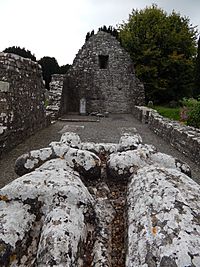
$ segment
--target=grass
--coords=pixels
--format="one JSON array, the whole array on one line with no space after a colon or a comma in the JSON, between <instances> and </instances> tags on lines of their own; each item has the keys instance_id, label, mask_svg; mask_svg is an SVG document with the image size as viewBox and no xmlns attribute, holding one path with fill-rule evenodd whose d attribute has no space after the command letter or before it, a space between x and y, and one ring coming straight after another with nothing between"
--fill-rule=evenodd
<instances>
[{"instance_id":1,"label":"grass","mask_svg":"<svg viewBox=\"0 0 200 267\"><path fill-rule=\"evenodd\" d=\"M178 108L172 108L161 106L153 106L153 110L154 108L158 113L164 117L174 120L179 121L180 119L180 110L179 106Z\"/></svg>"},{"instance_id":2,"label":"grass","mask_svg":"<svg viewBox=\"0 0 200 267\"><path fill-rule=\"evenodd\" d=\"M49 104L49 100L47 99L45 99L44 106L45 104L45 109Z\"/></svg>"}]
</instances>

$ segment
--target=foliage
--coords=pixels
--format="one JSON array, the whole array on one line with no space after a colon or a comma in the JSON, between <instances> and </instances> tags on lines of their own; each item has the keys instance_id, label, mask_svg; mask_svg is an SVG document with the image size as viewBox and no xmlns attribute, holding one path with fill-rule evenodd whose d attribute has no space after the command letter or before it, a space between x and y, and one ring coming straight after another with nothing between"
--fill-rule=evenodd
<instances>
[{"instance_id":1,"label":"foliage","mask_svg":"<svg viewBox=\"0 0 200 267\"><path fill-rule=\"evenodd\" d=\"M147 103L150 99L155 103L166 103L172 100L178 100L186 96L192 95L193 83L194 63L193 58L196 53L196 28L191 26L188 18L182 16L174 11L169 15L155 4L142 10L133 10L129 16L129 20L119 26L119 34L121 41L121 43L130 54L135 64L136 74L144 83Z\"/></svg>"},{"instance_id":2,"label":"foliage","mask_svg":"<svg viewBox=\"0 0 200 267\"><path fill-rule=\"evenodd\" d=\"M196 97L200 96L200 38L199 36L198 42L197 55L195 63L195 81L194 96Z\"/></svg>"},{"instance_id":3,"label":"foliage","mask_svg":"<svg viewBox=\"0 0 200 267\"><path fill-rule=\"evenodd\" d=\"M109 33L113 36L117 38L118 40L119 38L119 34L117 29L116 29L112 26L106 27L108 26L103 25L105 26L99 28L98 31L99 33L99 31L103 31ZM93 31L87 33L85 40L86 41L88 41L90 38L91 37L94 35L94 30L91 30Z\"/></svg>"},{"instance_id":4,"label":"foliage","mask_svg":"<svg viewBox=\"0 0 200 267\"><path fill-rule=\"evenodd\" d=\"M188 98L190 99L184 98L181 102L183 106L187 109L187 125L192 126L198 128L200 128L200 100L197 100L193 98Z\"/></svg>"},{"instance_id":5,"label":"foliage","mask_svg":"<svg viewBox=\"0 0 200 267\"><path fill-rule=\"evenodd\" d=\"M184 123L187 123L188 117L188 111L189 111L188 107L185 106L181 108L180 111L180 121Z\"/></svg>"},{"instance_id":6,"label":"foliage","mask_svg":"<svg viewBox=\"0 0 200 267\"><path fill-rule=\"evenodd\" d=\"M94 30L92 30L92 31L87 33L86 36L85 41L87 42L90 38L91 37L94 35Z\"/></svg>"},{"instance_id":7,"label":"foliage","mask_svg":"<svg viewBox=\"0 0 200 267\"><path fill-rule=\"evenodd\" d=\"M116 29L112 26L106 27L104 24L104 26L99 28L98 31L103 31L109 33L113 36L117 38L118 40L119 34L117 29Z\"/></svg>"},{"instance_id":8,"label":"foliage","mask_svg":"<svg viewBox=\"0 0 200 267\"><path fill-rule=\"evenodd\" d=\"M57 61L54 57L50 57L46 56L42 58L37 62L41 65L42 68L43 78L45 82L45 86L48 90L49 88L49 84L51 81L51 75L54 74L59 73L59 66Z\"/></svg>"},{"instance_id":9,"label":"foliage","mask_svg":"<svg viewBox=\"0 0 200 267\"><path fill-rule=\"evenodd\" d=\"M49 99L45 99L44 106L45 104L45 109L49 104Z\"/></svg>"},{"instance_id":10,"label":"foliage","mask_svg":"<svg viewBox=\"0 0 200 267\"><path fill-rule=\"evenodd\" d=\"M21 56L25 58L28 58L32 60L32 61L36 61L36 58L30 51L25 49L26 48L21 48L18 46L14 46L6 48L3 52L7 53L11 53Z\"/></svg>"},{"instance_id":11,"label":"foliage","mask_svg":"<svg viewBox=\"0 0 200 267\"><path fill-rule=\"evenodd\" d=\"M59 72L57 73L62 74L66 74L69 69L71 65L69 64L65 64L67 65L63 65L59 67Z\"/></svg>"},{"instance_id":12,"label":"foliage","mask_svg":"<svg viewBox=\"0 0 200 267\"><path fill-rule=\"evenodd\" d=\"M181 122L186 124L186 125L195 127L196 128L200 128L200 100L197 100L193 98L185 98L180 102L182 106L183 107L171 108L164 106L153 106L153 109L157 110L159 114L163 116L164 117L174 120L181 121Z\"/></svg>"},{"instance_id":13,"label":"foliage","mask_svg":"<svg viewBox=\"0 0 200 267\"><path fill-rule=\"evenodd\" d=\"M184 106L188 108L191 108L199 101L193 98L188 98L184 97L180 102L183 107L184 107Z\"/></svg>"},{"instance_id":14,"label":"foliage","mask_svg":"<svg viewBox=\"0 0 200 267\"><path fill-rule=\"evenodd\" d=\"M43 78L45 82L45 86L49 91L49 83L51 82L51 78L52 74L66 74L69 69L71 65L68 64L60 66L59 65L57 61L54 57L50 57L46 56L42 58L37 62L42 66L42 68Z\"/></svg>"},{"instance_id":15,"label":"foliage","mask_svg":"<svg viewBox=\"0 0 200 267\"><path fill-rule=\"evenodd\" d=\"M180 118L180 111L179 107L177 108L171 108L163 106L153 106L153 109L157 110L158 113L164 117L174 120L177 120L177 122Z\"/></svg>"},{"instance_id":16,"label":"foliage","mask_svg":"<svg viewBox=\"0 0 200 267\"><path fill-rule=\"evenodd\" d=\"M189 113L189 117L187 121L187 124L194 127L199 128L200 128L200 101L196 101L198 102L190 109Z\"/></svg>"}]
</instances>

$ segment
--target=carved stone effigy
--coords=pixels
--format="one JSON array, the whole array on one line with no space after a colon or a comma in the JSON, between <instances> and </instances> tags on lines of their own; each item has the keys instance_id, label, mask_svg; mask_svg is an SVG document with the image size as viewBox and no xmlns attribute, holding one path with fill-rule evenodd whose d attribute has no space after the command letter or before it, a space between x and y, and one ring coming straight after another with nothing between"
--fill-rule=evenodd
<instances>
[{"instance_id":1,"label":"carved stone effigy","mask_svg":"<svg viewBox=\"0 0 200 267\"><path fill-rule=\"evenodd\" d=\"M107 161L107 165L109 176L115 179L121 178L126 179L133 174L137 172L137 170L141 168L150 165L159 166L169 168L177 169L191 177L191 171L188 165L177 159L173 158L173 157L156 151L156 147L149 145L144 145L140 144L136 150L131 150L122 152L114 153L109 156Z\"/></svg>"},{"instance_id":2,"label":"carved stone effigy","mask_svg":"<svg viewBox=\"0 0 200 267\"><path fill-rule=\"evenodd\" d=\"M93 228L88 226L93 221L89 218L93 216L93 200L89 192L80 179L79 174L75 172L69 167L63 159L56 159L48 161L42 166L29 174L25 175L6 186L1 191L1 231L0 235L1 243L1 255L0 266L9 266L14 263L18 266L33 266L35 263L38 266L55 266L53 265L66 266L75 265L79 260L78 253L80 248L84 243L88 235L88 230Z\"/></svg>"},{"instance_id":3,"label":"carved stone effigy","mask_svg":"<svg viewBox=\"0 0 200 267\"><path fill-rule=\"evenodd\" d=\"M141 138L138 134L132 135L125 133L120 139L119 144L107 144L83 143L76 133L64 133L59 142L52 142L48 147L25 154L17 159L15 168L18 174L23 175L0 190L0 266L42 266L78 266L92 266L96 267L111 266L116 266L113 260L114 255L113 250L113 232L114 222L120 219L115 220L119 208L113 204L117 193L112 190L112 185L123 183L128 188L124 190L126 207L121 218L125 222L126 228L121 233L124 237L124 263L119 262L119 266L133 267L166 267L200 266L200 186L187 176L192 174L188 165L170 156L157 152L156 148L150 145L143 145ZM122 202L120 197L117 202Z\"/></svg>"},{"instance_id":4,"label":"carved stone effigy","mask_svg":"<svg viewBox=\"0 0 200 267\"><path fill-rule=\"evenodd\" d=\"M127 251L126 266L133 267L159 266L162 267L168 266L172 267L193 266L200 266L200 252L199 248L200 244L200 187L192 180L178 170L153 166L148 166L140 169L133 177L128 187L127 206L128 204L127 220L128 230Z\"/></svg>"},{"instance_id":5,"label":"carved stone effigy","mask_svg":"<svg viewBox=\"0 0 200 267\"><path fill-rule=\"evenodd\" d=\"M65 159L67 165L77 171L81 174L89 176L93 176L93 178L98 178L100 174L100 159L93 153L86 150L77 149L80 145L80 140L79 136L73 133L69 134L70 133L66 133L62 135L60 142L52 142L48 148L44 148L39 150L35 150L23 155L17 159L15 166L15 171L18 175L22 175L30 172L34 170L45 162L52 159L59 158Z\"/></svg>"}]
</instances>

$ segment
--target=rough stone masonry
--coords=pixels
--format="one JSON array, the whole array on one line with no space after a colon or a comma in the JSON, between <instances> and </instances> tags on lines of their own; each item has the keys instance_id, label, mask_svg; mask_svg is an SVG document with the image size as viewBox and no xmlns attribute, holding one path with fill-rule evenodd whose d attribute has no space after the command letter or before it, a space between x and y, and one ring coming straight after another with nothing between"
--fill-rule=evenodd
<instances>
[{"instance_id":1,"label":"rough stone masonry","mask_svg":"<svg viewBox=\"0 0 200 267\"><path fill-rule=\"evenodd\" d=\"M149 128L156 134L161 137L173 146L178 150L189 158L198 165L200 166L200 130L196 128L180 124L179 122L171 120L160 115L157 111L147 107L143 106L135 106L133 113L135 117L144 123L147 123Z\"/></svg>"},{"instance_id":2,"label":"rough stone masonry","mask_svg":"<svg viewBox=\"0 0 200 267\"><path fill-rule=\"evenodd\" d=\"M65 75L63 74L53 74L51 78L50 89L48 95L49 93L48 102L49 102L47 107L46 108L47 113L49 113L51 117L52 120L56 120L61 114L61 110L62 110L61 106L62 102L62 98L63 84L65 79Z\"/></svg>"},{"instance_id":3,"label":"rough stone masonry","mask_svg":"<svg viewBox=\"0 0 200 267\"><path fill-rule=\"evenodd\" d=\"M46 125L46 116L44 104L44 84L43 84L41 68L37 63L17 55L6 53L0 53L0 156L4 152L12 148L21 142L29 136Z\"/></svg>"},{"instance_id":4,"label":"rough stone masonry","mask_svg":"<svg viewBox=\"0 0 200 267\"><path fill-rule=\"evenodd\" d=\"M80 101L86 101L86 108L85 113L98 112L123 113L130 113L134 105L140 105L144 104L144 88L142 83L136 78L132 61L129 54L123 49L117 39L108 33L100 31L89 39L78 52L71 67L67 73L64 83L63 93L62 112L80 112Z\"/></svg>"},{"instance_id":5,"label":"rough stone masonry","mask_svg":"<svg viewBox=\"0 0 200 267\"><path fill-rule=\"evenodd\" d=\"M187 266L200 267L200 186L188 177L191 173L188 165L170 156L158 152L154 146L143 144L141 138L138 134L132 135L124 133L118 144L109 144L83 143L77 134L68 132L61 137L60 142L52 142L48 147L25 154L18 158L15 168L17 173L23 175L0 190L0 265L4 267L9 266L24 267L38 266L81 267L158 267L180 267Z\"/></svg>"}]
</instances>

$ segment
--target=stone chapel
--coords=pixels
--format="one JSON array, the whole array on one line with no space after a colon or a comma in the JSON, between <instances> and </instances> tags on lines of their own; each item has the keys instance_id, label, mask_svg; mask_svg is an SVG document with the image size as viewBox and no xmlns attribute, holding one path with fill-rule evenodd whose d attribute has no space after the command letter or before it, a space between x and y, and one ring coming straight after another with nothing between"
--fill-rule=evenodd
<instances>
[{"instance_id":1,"label":"stone chapel","mask_svg":"<svg viewBox=\"0 0 200 267\"><path fill-rule=\"evenodd\" d=\"M76 56L72 65L66 76L64 83L62 95L62 113L75 112L80 112L82 107L80 105L84 104L85 113L98 112L121 113L131 113L133 105L143 105L145 97L143 84L136 78L132 61L129 54L122 48L118 40L110 34L102 31L100 31L94 35L85 43Z\"/></svg>"}]
</instances>

